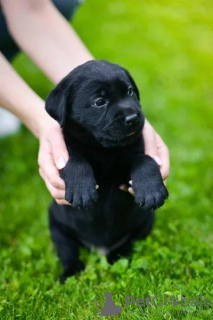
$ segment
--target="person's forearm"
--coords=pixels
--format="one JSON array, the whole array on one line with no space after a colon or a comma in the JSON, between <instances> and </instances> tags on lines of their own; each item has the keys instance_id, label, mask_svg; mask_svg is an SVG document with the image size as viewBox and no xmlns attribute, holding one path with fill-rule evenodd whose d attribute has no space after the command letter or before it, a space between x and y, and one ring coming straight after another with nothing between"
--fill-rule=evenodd
<instances>
[{"instance_id":1,"label":"person's forearm","mask_svg":"<svg viewBox=\"0 0 213 320\"><path fill-rule=\"evenodd\" d=\"M39 137L43 129L48 123L52 124L57 123L49 117L44 108L44 102L19 76L13 69L2 54L0 52L0 105L1 105L14 114L32 131L35 136Z\"/></svg>"},{"instance_id":2,"label":"person's forearm","mask_svg":"<svg viewBox=\"0 0 213 320\"><path fill-rule=\"evenodd\" d=\"M49 0L21 0L17 1L11 0L2 0L3 8L7 21L9 29L13 37L23 51L27 53L30 57L54 83L58 82L75 67L93 58L75 32L69 24Z\"/></svg>"}]
</instances>

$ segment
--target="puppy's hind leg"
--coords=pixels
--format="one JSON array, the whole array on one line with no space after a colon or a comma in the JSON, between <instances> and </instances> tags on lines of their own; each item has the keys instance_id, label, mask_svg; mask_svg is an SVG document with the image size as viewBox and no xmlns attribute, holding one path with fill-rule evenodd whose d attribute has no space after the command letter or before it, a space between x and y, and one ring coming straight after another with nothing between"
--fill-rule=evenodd
<instances>
[{"instance_id":1,"label":"puppy's hind leg","mask_svg":"<svg viewBox=\"0 0 213 320\"><path fill-rule=\"evenodd\" d=\"M123 245L116 249L110 252L107 256L107 260L109 264L113 264L115 262L120 258L125 257L129 257L131 253L132 245L131 241L129 239L128 241L123 244Z\"/></svg>"},{"instance_id":2,"label":"puppy's hind leg","mask_svg":"<svg viewBox=\"0 0 213 320\"><path fill-rule=\"evenodd\" d=\"M63 266L63 272L60 278L60 282L61 284L65 283L66 279L71 276L81 271L85 268L83 263L79 260L79 244L77 240L71 235L68 232L67 228L54 219L54 217L50 209L49 216L50 228L52 239L53 240L56 247L59 258Z\"/></svg>"},{"instance_id":3,"label":"puppy's hind leg","mask_svg":"<svg viewBox=\"0 0 213 320\"><path fill-rule=\"evenodd\" d=\"M112 264L120 258L123 257L130 257L132 249L132 245L134 241L138 240L142 240L146 238L150 233L152 229L154 222L155 218L155 214L154 211L153 211L146 209L137 208L138 215L142 215L141 218L140 222L137 227L132 233L131 236L124 244L112 251L107 255L107 259L110 264Z\"/></svg>"}]
</instances>

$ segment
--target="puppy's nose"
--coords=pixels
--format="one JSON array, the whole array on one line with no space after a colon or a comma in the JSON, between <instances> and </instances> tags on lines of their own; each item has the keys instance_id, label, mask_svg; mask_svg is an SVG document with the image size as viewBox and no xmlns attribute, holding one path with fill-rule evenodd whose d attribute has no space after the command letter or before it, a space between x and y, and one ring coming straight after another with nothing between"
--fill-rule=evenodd
<instances>
[{"instance_id":1,"label":"puppy's nose","mask_svg":"<svg viewBox=\"0 0 213 320\"><path fill-rule=\"evenodd\" d=\"M134 113L136 114L129 115L125 117L125 121L124 121L127 126L133 126L138 122L139 118L138 119L138 114Z\"/></svg>"}]
</instances>

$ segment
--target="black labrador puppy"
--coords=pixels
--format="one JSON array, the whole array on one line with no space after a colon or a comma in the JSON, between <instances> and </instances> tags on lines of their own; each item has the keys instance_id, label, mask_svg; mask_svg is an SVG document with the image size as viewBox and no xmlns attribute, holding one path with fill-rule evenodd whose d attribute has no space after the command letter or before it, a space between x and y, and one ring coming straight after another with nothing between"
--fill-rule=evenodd
<instances>
[{"instance_id":1,"label":"black labrador puppy","mask_svg":"<svg viewBox=\"0 0 213 320\"><path fill-rule=\"evenodd\" d=\"M100 60L95 60L86 63L76 68L65 77L48 96L46 103L46 110L61 125L70 157L66 166L61 172L61 176L64 180L66 188L65 195L66 200L70 202L72 206L60 205L53 201L49 211L51 234L64 269L60 282L64 282L66 278L85 268L79 257L79 246L104 248L108 260L111 264L121 256L127 256L130 252L132 242L137 239L143 239L150 233L154 220L154 209L163 205L164 201L168 196L167 190L163 183L158 166L152 158L144 154L144 144L142 134L144 118L139 101L139 91L131 75L123 68L115 64ZM132 179L132 187L135 193L135 197L119 189L120 184L127 184Z\"/></svg>"}]
</instances>

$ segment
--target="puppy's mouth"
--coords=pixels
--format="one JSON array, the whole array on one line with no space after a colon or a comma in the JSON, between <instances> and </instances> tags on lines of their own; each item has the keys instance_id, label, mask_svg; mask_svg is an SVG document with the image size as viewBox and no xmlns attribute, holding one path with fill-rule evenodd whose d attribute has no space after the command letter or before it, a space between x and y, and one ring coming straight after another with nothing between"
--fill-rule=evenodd
<instances>
[{"instance_id":1,"label":"puppy's mouth","mask_svg":"<svg viewBox=\"0 0 213 320\"><path fill-rule=\"evenodd\" d=\"M129 137L133 135L136 134L136 131L134 131L130 133L125 136Z\"/></svg>"},{"instance_id":2,"label":"puppy's mouth","mask_svg":"<svg viewBox=\"0 0 213 320\"><path fill-rule=\"evenodd\" d=\"M99 141L101 144L102 145L107 148L123 146L126 146L132 143L138 138L141 133L141 131L134 131L122 137L116 137L108 136L102 137Z\"/></svg>"}]
</instances>

